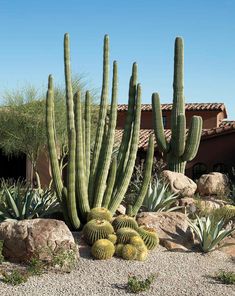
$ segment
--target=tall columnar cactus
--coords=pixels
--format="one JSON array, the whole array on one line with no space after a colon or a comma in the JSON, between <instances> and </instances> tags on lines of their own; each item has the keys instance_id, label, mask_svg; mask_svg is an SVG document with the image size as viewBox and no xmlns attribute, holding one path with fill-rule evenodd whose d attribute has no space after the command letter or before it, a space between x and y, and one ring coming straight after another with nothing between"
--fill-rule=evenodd
<instances>
[{"instance_id":1,"label":"tall columnar cactus","mask_svg":"<svg viewBox=\"0 0 235 296\"><path fill-rule=\"evenodd\" d=\"M130 79L128 109L124 132L117 156L112 156L117 116L117 97L118 75L117 62L113 63L112 91L109 121L107 126L108 93L109 85L109 38L106 34L104 41L103 64L103 80L99 113L96 136L92 155L90 149L91 144L90 139L91 120L90 99L89 92L86 92L84 105L79 91L73 95L71 77L69 36L65 33L64 42L64 61L66 92L68 146L67 186L65 186L60 172L57 153L54 107L54 95L53 80L51 74L49 77L46 114L48 145L54 187L59 200L62 206L67 223L70 223L73 228L78 229L81 223L86 221L87 215L93 207L104 207L110 210L112 214L114 213L124 197L129 184L134 167L138 146L141 110L141 86L137 82L137 64L133 63L132 74Z\"/></svg>"},{"instance_id":2,"label":"tall columnar cactus","mask_svg":"<svg viewBox=\"0 0 235 296\"><path fill-rule=\"evenodd\" d=\"M175 41L174 66L173 96L173 103L171 115L171 140L168 142L165 136L164 131L160 101L158 93L154 93L152 96L153 117L155 134L158 146L160 150L166 157L168 169L172 171L184 173L185 171L186 162L191 160L196 156L200 142L202 127L202 118L199 116L193 116L187 136L186 135L186 121L185 110L183 76L184 61L183 42L183 38L177 37Z\"/></svg>"}]
</instances>

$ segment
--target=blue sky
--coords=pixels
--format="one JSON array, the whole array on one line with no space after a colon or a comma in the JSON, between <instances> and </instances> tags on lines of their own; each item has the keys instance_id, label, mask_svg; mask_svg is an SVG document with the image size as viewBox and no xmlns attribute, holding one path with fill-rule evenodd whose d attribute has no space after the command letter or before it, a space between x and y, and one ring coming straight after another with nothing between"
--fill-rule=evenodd
<instances>
[{"instance_id":1,"label":"blue sky","mask_svg":"<svg viewBox=\"0 0 235 296\"><path fill-rule=\"evenodd\" d=\"M40 88L47 83L48 74L52 73L56 82L63 83L63 34L69 31L71 40L72 62L73 72L84 74L94 87L100 87L102 76L102 46L104 34L109 34L111 47L111 60L117 59L119 67L119 103L127 103L128 83L132 62L137 61L139 68L139 81L142 85L144 103L150 103L152 92L159 91L162 103L170 103L172 99L173 55L174 40L176 36L183 36L185 43L185 92L186 102L224 102L227 107L230 120L235 118L235 1L231 0L200 0L196 1L184 0L167 0L163 1L151 0L123 0L113 1L103 0L95 1L63 0L18 1L0 0L0 94L7 88L13 88L22 86L29 82Z\"/></svg>"}]
</instances>

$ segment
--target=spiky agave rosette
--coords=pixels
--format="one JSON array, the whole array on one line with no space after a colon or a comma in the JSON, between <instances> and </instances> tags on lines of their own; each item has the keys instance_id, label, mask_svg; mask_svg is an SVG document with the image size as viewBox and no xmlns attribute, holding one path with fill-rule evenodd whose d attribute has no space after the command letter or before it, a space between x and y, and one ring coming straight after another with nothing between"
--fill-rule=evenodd
<instances>
[{"instance_id":1,"label":"spiky agave rosette","mask_svg":"<svg viewBox=\"0 0 235 296\"><path fill-rule=\"evenodd\" d=\"M119 215L114 219L112 224L115 230L116 231L121 228L127 227L132 229L137 230L138 226L138 225L135 219L127 215Z\"/></svg>"},{"instance_id":2,"label":"spiky agave rosette","mask_svg":"<svg viewBox=\"0 0 235 296\"><path fill-rule=\"evenodd\" d=\"M155 229L144 226L140 226L138 229L138 232L140 236L143 240L148 250L152 250L153 249L157 246L159 245L159 239L156 233Z\"/></svg>"},{"instance_id":3,"label":"spiky agave rosette","mask_svg":"<svg viewBox=\"0 0 235 296\"><path fill-rule=\"evenodd\" d=\"M105 220L93 219L86 224L83 229L83 235L88 244L93 245L95 241L99 240L100 239L105 239L109 237L107 236L114 233L114 230L112 226L109 222Z\"/></svg>"},{"instance_id":4,"label":"spiky agave rosette","mask_svg":"<svg viewBox=\"0 0 235 296\"><path fill-rule=\"evenodd\" d=\"M92 255L97 259L102 260L106 260L112 258L115 252L115 248L113 243L107 239L98 239L93 245L91 251Z\"/></svg>"}]
</instances>

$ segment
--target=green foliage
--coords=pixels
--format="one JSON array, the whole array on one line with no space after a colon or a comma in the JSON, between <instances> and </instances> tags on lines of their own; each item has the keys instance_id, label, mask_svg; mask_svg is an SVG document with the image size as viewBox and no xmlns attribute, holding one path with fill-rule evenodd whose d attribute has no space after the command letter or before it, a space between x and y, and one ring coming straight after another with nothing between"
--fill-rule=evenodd
<instances>
[{"instance_id":1,"label":"green foliage","mask_svg":"<svg viewBox=\"0 0 235 296\"><path fill-rule=\"evenodd\" d=\"M27 272L32 276L39 275L43 274L43 273L45 269L45 265L42 261L37 258L32 258L28 263Z\"/></svg>"},{"instance_id":2,"label":"green foliage","mask_svg":"<svg viewBox=\"0 0 235 296\"><path fill-rule=\"evenodd\" d=\"M159 245L159 239L156 233L155 229L150 228L145 226L142 226L138 228L138 232L140 236L143 240L148 250L152 250L153 249Z\"/></svg>"},{"instance_id":3,"label":"green foliage","mask_svg":"<svg viewBox=\"0 0 235 296\"><path fill-rule=\"evenodd\" d=\"M106 239L98 239L93 245L91 251L92 254L96 259L103 260L111 259L113 256L115 252L115 247L113 243L110 240Z\"/></svg>"},{"instance_id":4,"label":"green foliage","mask_svg":"<svg viewBox=\"0 0 235 296\"><path fill-rule=\"evenodd\" d=\"M135 260L137 256L138 252L136 247L133 245L129 244L125 244L122 249L122 258L126 260Z\"/></svg>"},{"instance_id":5,"label":"green foliage","mask_svg":"<svg viewBox=\"0 0 235 296\"><path fill-rule=\"evenodd\" d=\"M88 244L93 245L95 242L96 241L100 239L107 239L109 234L113 234L114 232L114 230L112 226L108 221L104 220L99 220L93 219L86 224L83 229L83 233L84 237Z\"/></svg>"},{"instance_id":6,"label":"green foliage","mask_svg":"<svg viewBox=\"0 0 235 296\"><path fill-rule=\"evenodd\" d=\"M118 239L118 243L122 243L123 244L128 243L131 237L134 236L139 236L138 232L136 230L126 227L122 228L121 228L117 230L116 234Z\"/></svg>"},{"instance_id":7,"label":"green foliage","mask_svg":"<svg viewBox=\"0 0 235 296\"><path fill-rule=\"evenodd\" d=\"M235 285L235 272L229 271L220 270L214 277L215 279L224 284L231 285Z\"/></svg>"},{"instance_id":8,"label":"green foliage","mask_svg":"<svg viewBox=\"0 0 235 296\"><path fill-rule=\"evenodd\" d=\"M200 243L200 247L203 252L209 252L215 249L215 248L222 240L230 235L235 229L231 229L229 230L223 229L225 225L224 220L220 220L217 224L212 223L212 221L210 217L204 218L199 218L197 215L196 223L194 223L189 220L189 224L192 229L195 233Z\"/></svg>"},{"instance_id":9,"label":"green foliage","mask_svg":"<svg viewBox=\"0 0 235 296\"><path fill-rule=\"evenodd\" d=\"M149 291L149 290L151 286L155 280L156 279L156 275L152 274L145 279L143 279L140 277L130 275L128 276L127 291L133 293L137 293L135 294L142 292Z\"/></svg>"},{"instance_id":10,"label":"green foliage","mask_svg":"<svg viewBox=\"0 0 235 296\"><path fill-rule=\"evenodd\" d=\"M71 80L70 57L69 35L65 33L64 40L64 59L66 91L66 111L67 117L68 151L67 184L65 186L61 176L57 153L56 133L55 124L54 100L55 94L52 75L50 75L48 81L48 88L46 104L46 115L48 147L54 186L58 199L61 203L66 222L76 229L80 227L82 222L86 221L91 208L107 207L113 215L123 199L128 187L134 167L138 146L141 110L141 87L137 82L137 66L134 62L129 87L129 96L127 116L123 136L116 156L111 155L113 150L117 115L117 85L118 77L116 60L113 64L112 96L109 117L107 119L108 109L109 71L109 37L106 35L104 39L103 62L103 79L101 96L99 110L99 118L95 130L96 130L95 143L91 151L91 135L90 96L88 90L85 95L85 107L82 106L82 93L79 91L74 94Z\"/></svg>"},{"instance_id":11,"label":"green foliage","mask_svg":"<svg viewBox=\"0 0 235 296\"><path fill-rule=\"evenodd\" d=\"M119 230L118 229L126 227L131 228L137 231L138 225L135 219L127 215L119 215L114 219L112 224L114 228L115 231Z\"/></svg>"},{"instance_id":12,"label":"green foliage","mask_svg":"<svg viewBox=\"0 0 235 296\"><path fill-rule=\"evenodd\" d=\"M52 259L50 264L51 266L60 270L68 273L75 269L77 265L77 251L72 249L68 250L61 249L57 251L52 255Z\"/></svg>"},{"instance_id":13,"label":"green foliage","mask_svg":"<svg viewBox=\"0 0 235 296\"><path fill-rule=\"evenodd\" d=\"M202 118L199 116L193 116L188 133L186 138L186 118L185 113L184 90L184 59L183 38L177 37L175 41L174 68L173 95L173 104L171 114L171 138L169 143L165 136L162 115L160 100L158 93L154 93L152 96L153 116L154 128L156 138L159 149L165 156L169 170L184 173L187 160L190 161L196 156L200 142L202 127Z\"/></svg>"},{"instance_id":14,"label":"green foliage","mask_svg":"<svg viewBox=\"0 0 235 296\"><path fill-rule=\"evenodd\" d=\"M91 209L92 210L88 213L87 220L88 221L89 221L93 219L101 219L101 220L103 219L109 221L110 223L112 219L112 215L111 212L107 209L103 207L99 208L95 208Z\"/></svg>"},{"instance_id":15,"label":"green foliage","mask_svg":"<svg viewBox=\"0 0 235 296\"><path fill-rule=\"evenodd\" d=\"M7 284L15 286L15 285L19 285L28 281L29 276L27 272L16 269L16 270L13 271L8 273L9 272L2 272L2 277L3 275L2 281Z\"/></svg>"},{"instance_id":16,"label":"green foliage","mask_svg":"<svg viewBox=\"0 0 235 296\"><path fill-rule=\"evenodd\" d=\"M163 180L156 180L156 181L153 186L149 185L149 188L144 201L144 206L146 207L147 211L154 212L159 212L164 211L168 212L176 210L182 207L172 207L172 203L173 205L179 197L176 193L172 193L169 188L169 184L164 184Z\"/></svg>"},{"instance_id":17,"label":"green foliage","mask_svg":"<svg viewBox=\"0 0 235 296\"><path fill-rule=\"evenodd\" d=\"M0 241L0 264L2 264L4 260L4 257L2 253L3 249L3 243L4 243L1 239Z\"/></svg>"},{"instance_id":18,"label":"green foliage","mask_svg":"<svg viewBox=\"0 0 235 296\"><path fill-rule=\"evenodd\" d=\"M19 220L30 219L41 217L51 214L59 210L60 208L55 196L50 190L35 189L29 188L31 187L24 188L19 182L8 188L7 186L3 186L2 193L2 197L0 203L0 221L3 221L9 219Z\"/></svg>"}]
</instances>

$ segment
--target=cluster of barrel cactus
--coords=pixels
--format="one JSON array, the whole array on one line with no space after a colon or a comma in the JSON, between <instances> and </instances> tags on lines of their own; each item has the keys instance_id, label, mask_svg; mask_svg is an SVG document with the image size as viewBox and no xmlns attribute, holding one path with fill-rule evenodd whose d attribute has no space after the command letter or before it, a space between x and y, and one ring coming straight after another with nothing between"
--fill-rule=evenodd
<instances>
[{"instance_id":1,"label":"cluster of barrel cactus","mask_svg":"<svg viewBox=\"0 0 235 296\"><path fill-rule=\"evenodd\" d=\"M154 125L154 129L158 147L165 156L167 161L168 169L177 172L184 173L185 171L186 162L191 160L196 156L200 142L202 127L202 118L199 116L193 116L187 137L186 134L186 122L185 109L183 76L184 64L183 39L178 36L175 41L174 73L173 90L173 104L171 114L171 139L169 143L165 136L160 101L158 93L154 93L152 96L152 102Z\"/></svg>"},{"instance_id":2,"label":"cluster of barrel cactus","mask_svg":"<svg viewBox=\"0 0 235 296\"><path fill-rule=\"evenodd\" d=\"M108 125L107 120L109 81L109 37L106 35L104 39L103 60L103 79L98 121L95 142L91 154L91 146L90 131L91 127L90 96L89 91L86 92L84 105L80 91L73 94L71 77L70 56L69 35L65 33L64 42L64 59L66 94L67 122L68 144L67 185L62 178L58 160L56 139L54 105L54 94L53 79L50 74L49 78L46 105L46 116L47 132L49 156L54 187L66 221L72 228L79 229L82 222L85 222L89 213L92 208L103 207L108 209L113 215L123 199L128 187L134 168L138 146L140 125L141 107L141 86L137 82L137 64L133 63L132 73L129 85L129 95L128 108L123 135L117 155L113 156L114 141L117 115L117 99L118 77L117 61L113 62L113 72L111 101ZM150 181L154 149L153 142L153 137L149 139L149 148L143 185L135 204L131 210L132 214L135 215L142 204L145 195Z\"/></svg>"},{"instance_id":3,"label":"cluster of barrel cactus","mask_svg":"<svg viewBox=\"0 0 235 296\"><path fill-rule=\"evenodd\" d=\"M126 260L134 260L143 261L147 258L148 250L151 250L159 245L159 240L155 231L146 227L139 227L135 219L132 217L125 215L120 215L111 220L105 220L105 218L110 217L108 211L102 208L97 208L91 212L94 219L89 220L83 229L83 236L87 243L92 246L91 253L94 258L102 260L111 258L115 255ZM97 220L97 212L99 216Z\"/></svg>"}]
</instances>

